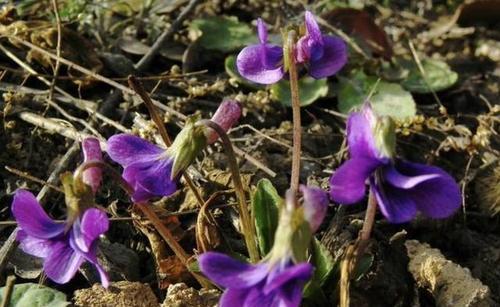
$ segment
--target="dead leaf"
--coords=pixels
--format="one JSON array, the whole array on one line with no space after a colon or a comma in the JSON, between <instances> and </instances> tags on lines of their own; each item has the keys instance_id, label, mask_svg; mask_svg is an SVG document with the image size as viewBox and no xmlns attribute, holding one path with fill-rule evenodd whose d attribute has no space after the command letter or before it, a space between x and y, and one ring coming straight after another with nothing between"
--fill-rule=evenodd
<instances>
[{"instance_id":1,"label":"dead leaf","mask_svg":"<svg viewBox=\"0 0 500 307\"><path fill-rule=\"evenodd\" d=\"M458 21L461 24L476 22L498 22L500 14L500 1L496 0L478 0L474 1L468 1L460 6L461 8L461 12Z\"/></svg>"},{"instance_id":2,"label":"dead leaf","mask_svg":"<svg viewBox=\"0 0 500 307\"><path fill-rule=\"evenodd\" d=\"M191 273L187 270L186 266L182 263L178 257L174 256L170 256L159 261L159 266L158 271L160 279L159 284L159 289L166 289L169 285L188 280L192 279Z\"/></svg>"},{"instance_id":3,"label":"dead leaf","mask_svg":"<svg viewBox=\"0 0 500 307\"><path fill-rule=\"evenodd\" d=\"M393 53L392 46L383 28L377 25L371 16L365 11L349 8L337 8L323 15L323 19L327 20L332 25L340 28L349 35L354 36L361 40L363 44L371 50L375 54L383 57L388 60L392 57Z\"/></svg>"},{"instance_id":4,"label":"dead leaf","mask_svg":"<svg viewBox=\"0 0 500 307\"><path fill-rule=\"evenodd\" d=\"M118 38L117 44L119 48L128 53L136 55L143 55L147 53L150 49L150 46L147 45L134 38L130 37L123 37L119 39Z\"/></svg>"}]
</instances>

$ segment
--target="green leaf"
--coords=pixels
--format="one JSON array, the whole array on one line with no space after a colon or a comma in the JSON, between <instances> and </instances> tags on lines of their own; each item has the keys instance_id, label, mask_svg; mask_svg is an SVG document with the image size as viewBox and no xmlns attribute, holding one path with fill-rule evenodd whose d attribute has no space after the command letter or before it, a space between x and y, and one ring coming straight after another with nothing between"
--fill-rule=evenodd
<instances>
[{"instance_id":1,"label":"green leaf","mask_svg":"<svg viewBox=\"0 0 500 307\"><path fill-rule=\"evenodd\" d=\"M221 16L204 18L193 20L190 26L190 31L199 31L203 32L199 40L200 45L207 49L214 50L218 50L224 52L229 52L246 45L256 43L258 38L248 24L244 23L240 23L236 17Z\"/></svg>"},{"instance_id":2,"label":"green leaf","mask_svg":"<svg viewBox=\"0 0 500 307\"><path fill-rule=\"evenodd\" d=\"M415 116L416 114L416 105L411 94L403 89L399 84L381 81L379 84L371 100L375 111L379 115L391 116L397 119L403 119Z\"/></svg>"},{"instance_id":3,"label":"green leaf","mask_svg":"<svg viewBox=\"0 0 500 307\"><path fill-rule=\"evenodd\" d=\"M331 306L331 302L328 299L320 285L318 281L314 279L307 283L304 289L303 294L303 301L300 306L316 306L314 307L323 306Z\"/></svg>"},{"instance_id":4,"label":"green leaf","mask_svg":"<svg viewBox=\"0 0 500 307\"><path fill-rule=\"evenodd\" d=\"M9 307L63 307L71 305L67 300L65 294L61 292L39 284L31 283L24 283L22 284L16 284L13 290L11 300ZM4 290L5 286L0 289L0 301L3 301Z\"/></svg>"},{"instance_id":5,"label":"green leaf","mask_svg":"<svg viewBox=\"0 0 500 307\"><path fill-rule=\"evenodd\" d=\"M411 92L423 94L444 90L454 85L458 79L458 74L450 69L447 63L438 60L430 59L424 59L421 61L425 76L425 81L416 63L408 61L402 65L406 66L409 70L409 75L402 83L403 87Z\"/></svg>"},{"instance_id":6,"label":"green leaf","mask_svg":"<svg viewBox=\"0 0 500 307\"><path fill-rule=\"evenodd\" d=\"M225 58L225 70L228 75L233 78L237 79L238 81L242 81L244 80L240 74L239 73L236 66L236 57L237 56L231 55Z\"/></svg>"},{"instance_id":7,"label":"green leaf","mask_svg":"<svg viewBox=\"0 0 500 307\"><path fill-rule=\"evenodd\" d=\"M359 260L353 273L353 279L359 281L370 269L372 265L374 260L374 256L372 254L366 253L365 253Z\"/></svg>"},{"instance_id":8,"label":"green leaf","mask_svg":"<svg viewBox=\"0 0 500 307\"><path fill-rule=\"evenodd\" d=\"M257 188L252 199L252 206L255 219L256 230L261 253L264 257L270 251L273 245L275 232L278 224L279 210L282 200L278 193L272 184L268 179L261 179L257 184Z\"/></svg>"},{"instance_id":9,"label":"green leaf","mask_svg":"<svg viewBox=\"0 0 500 307\"><path fill-rule=\"evenodd\" d=\"M322 245L320 241L315 238L312 241L312 251L311 249L312 257L312 262L315 267L314 278L316 280L322 285L329 277L335 268L336 264L331 253L327 250L325 246Z\"/></svg>"},{"instance_id":10,"label":"green leaf","mask_svg":"<svg viewBox=\"0 0 500 307\"><path fill-rule=\"evenodd\" d=\"M375 112L380 115L390 116L396 119L404 119L416 115L416 105L411 94L403 89L399 84L382 81L377 82L378 78L373 76L368 76L362 71L357 71L349 78L341 78L337 89L339 102L338 107L341 112L348 113L361 106L366 100L372 91L373 91L370 101Z\"/></svg>"},{"instance_id":11,"label":"green leaf","mask_svg":"<svg viewBox=\"0 0 500 307\"><path fill-rule=\"evenodd\" d=\"M300 102L301 106L306 106L311 104L318 99L327 95L328 93L328 86L326 78L322 79L316 79L309 77L303 77L298 81ZM271 88L271 95L272 99L281 102L285 106L292 106L290 86L290 82L284 79L279 82L272 85Z\"/></svg>"}]
</instances>

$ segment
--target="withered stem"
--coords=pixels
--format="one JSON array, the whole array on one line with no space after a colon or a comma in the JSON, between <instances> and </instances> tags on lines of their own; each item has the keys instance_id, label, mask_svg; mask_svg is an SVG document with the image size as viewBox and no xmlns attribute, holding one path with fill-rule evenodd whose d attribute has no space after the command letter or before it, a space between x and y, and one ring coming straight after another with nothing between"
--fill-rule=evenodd
<instances>
[{"instance_id":1,"label":"withered stem","mask_svg":"<svg viewBox=\"0 0 500 307\"><path fill-rule=\"evenodd\" d=\"M260 259L256 242L256 238L254 224L252 220L250 212L247 207L246 199L237 162L231 141L222 127L216 123L210 120L200 120L196 124L204 125L214 130L219 135L225 150L229 163L229 167L231 172L235 190L238 200L238 208L244 237L251 261L255 263Z\"/></svg>"}]
</instances>

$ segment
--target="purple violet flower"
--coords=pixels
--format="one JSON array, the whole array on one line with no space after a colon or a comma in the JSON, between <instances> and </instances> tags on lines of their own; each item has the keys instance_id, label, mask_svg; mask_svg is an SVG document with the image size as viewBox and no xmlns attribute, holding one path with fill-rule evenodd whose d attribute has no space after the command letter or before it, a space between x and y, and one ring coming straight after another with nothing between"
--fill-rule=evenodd
<instances>
[{"instance_id":1,"label":"purple violet flower","mask_svg":"<svg viewBox=\"0 0 500 307\"><path fill-rule=\"evenodd\" d=\"M267 28L263 21L259 18L257 22L258 35L260 43L255 45L251 45L246 47L238 54L236 62L237 67L240 74L247 79L254 82L264 84L272 84L277 82L282 79L285 73L283 66L283 50L280 46L269 44L267 42Z\"/></svg>"},{"instance_id":2,"label":"purple violet flower","mask_svg":"<svg viewBox=\"0 0 500 307\"><path fill-rule=\"evenodd\" d=\"M242 262L218 252L207 252L199 256L200 269L206 276L225 289L219 303L219 307L246 306L273 307L296 307L300 305L303 287L312 276L313 266L306 262L306 251L313 233L318 229L325 215L329 201L326 192L321 189L300 185L300 191L302 195L302 206L296 208L289 192L287 194L287 201L280 211L280 218L275 234L274 244L268 255L259 263L254 265ZM310 230L304 231L303 225L308 223Z\"/></svg>"},{"instance_id":3,"label":"purple violet flower","mask_svg":"<svg viewBox=\"0 0 500 307\"><path fill-rule=\"evenodd\" d=\"M313 269L312 265L306 262L295 264L289 259L283 259L279 263L274 263L267 261L253 265L241 262L221 253L213 252L207 252L199 256L199 263L201 271L218 285L225 288L224 293L221 298L219 303L219 307L248 306L271 307L294 307L299 306L302 298L302 289L306 282L311 278Z\"/></svg>"},{"instance_id":4,"label":"purple violet flower","mask_svg":"<svg viewBox=\"0 0 500 307\"><path fill-rule=\"evenodd\" d=\"M366 189L365 183L368 178L371 190L375 195L381 212L390 222L401 223L409 221L420 211L425 215L432 218L446 218L455 212L461 204L461 196L459 188L454 179L442 169L432 166L404 161L393 157L395 142L394 130L387 118L381 118L374 114L369 104L365 104L360 112L353 113L349 116L347 124L347 139L349 147L350 159L338 168L330 179L330 195L333 200L343 204L350 204L358 202L364 197Z\"/></svg>"},{"instance_id":5,"label":"purple violet flower","mask_svg":"<svg viewBox=\"0 0 500 307\"><path fill-rule=\"evenodd\" d=\"M34 256L44 259L43 268L48 277L55 282L62 284L72 279L83 262L88 261L94 265L99 273L103 287L108 287L109 281L107 274L98 262L96 254L98 237L107 231L109 226L109 220L104 212L95 208L86 209L71 226L66 223L57 223L47 215L33 194L28 191L20 189L15 193L11 209L19 227L17 238L23 251Z\"/></svg>"},{"instance_id":6,"label":"purple violet flower","mask_svg":"<svg viewBox=\"0 0 500 307\"><path fill-rule=\"evenodd\" d=\"M180 175L192 162L205 146L216 141L218 136L215 132L203 125L196 125L198 117L194 116L187 119L184 127L168 149L163 149L137 136L126 134L113 135L107 142L107 152L111 159L124 167L122 177L134 190L132 197L133 202L142 202L154 197L172 195L177 189L177 182ZM241 115L241 109L238 103L233 101L224 101L219 107L211 119L227 131L235 124Z\"/></svg>"},{"instance_id":7,"label":"purple violet flower","mask_svg":"<svg viewBox=\"0 0 500 307\"><path fill-rule=\"evenodd\" d=\"M111 159L124 167L123 178L134 190L132 197L133 202L141 202L156 196L169 196L177 190L176 177L172 178L172 169L174 161L173 157L167 154L165 150L137 136L126 134L119 134L111 137L107 143L107 152Z\"/></svg>"},{"instance_id":8,"label":"purple violet flower","mask_svg":"<svg viewBox=\"0 0 500 307\"><path fill-rule=\"evenodd\" d=\"M331 76L338 72L347 62L347 47L343 40L337 37L322 34L313 14L307 10L305 13L305 22L306 34L299 39L296 45L295 56L295 60L297 64L303 64L307 66L310 74L313 78L318 79ZM283 56L283 49L279 46L267 43L267 29L263 21L259 18L257 22L258 34L260 43L246 47L238 54L236 64L239 72L242 76L251 81L262 84L272 84L277 82L282 79L285 74L285 70Z\"/></svg>"},{"instance_id":9,"label":"purple violet flower","mask_svg":"<svg viewBox=\"0 0 500 307\"><path fill-rule=\"evenodd\" d=\"M95 161L102 161L102 152L100 146L99 140L95 138L90 137L86 138L82 141L82 149L84 157L84 162ZM101 183L102 179L102 171L100 167L93 167L87 169L83 172L82 177L84 183L90 186L94 194L96 193Z\"/></svg>"}]
</instances>

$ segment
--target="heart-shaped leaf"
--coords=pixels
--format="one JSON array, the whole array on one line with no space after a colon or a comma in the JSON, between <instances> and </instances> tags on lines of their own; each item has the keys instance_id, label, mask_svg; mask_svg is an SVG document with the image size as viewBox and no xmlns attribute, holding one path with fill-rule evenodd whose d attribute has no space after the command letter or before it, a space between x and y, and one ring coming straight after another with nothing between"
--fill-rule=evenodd
<instances>
[{"instance_id":1,"label":"heart-shaped leaf","mask_svg":"<svg viewBox=\"0 0 500 307\"><path fill-rule=\"evenodd\" d=\"M404 119L416 115L416 106L411 94L403 89L399 84L382 81L377 82L377 77L372 76L368 76L361 71L357 71L349 78L341 77L337 90L338 92L339 110L344 113L348 113L362 105L371 93L370 101L375 112L380 115L390 116L396 119Z\"/></svg>"},{"instance_id":2,"label":"heart-shaped leaf","mask_svg":"<svg viewBox=\"0 0 500 307\"><path fill-rule=\"evenodd\" d=\"M31 283L24 283L22 284L16 284L13 290L9 307L64 307L70 305L66 298L65 294L61 292L39 284ZM3 301L4 290L4 286L0 290L0 301Z\"/></svg>"},{"instance_id":3,"label":"heart-shaped leaf","mask_svg":"<svg viewBox=\"0 0 500 307\"><path fill-rule=\"evenodd\" d=\"M447 63L437 60L427 58L420 61L425 74L425 80L416 63L408 61L402 65L409 69L409 76L401 83L404 88L412 92L423 94L444 90L454 85L458 79L458 74L450 69Z\"/></svg>"},{"instance_id":4,"label":"heart-shaped leaf","mask_svg":"<svg viewBox=\"0 0 500 307\"><path fill-rule=\"evenodd\" d=\"M252 206L255 219L255 223L259 246L262 255L265 256L271 249L273 245L275 232L278 224L279 209L283 200L282 199L272 184L268 179L261 179L257 184L257 188L253 195L252 202Z\"/></svg>"},{"instance_id":5,"label":"heart-shaped leaf","mask_svg":"<svg viewBox=\"0 0 500 307\"><path fill-rule=\"evenodd\" d=\"M247 23L240 23L236 17L222 16L215 16L206 18L193 20L190 26L190 31L199 31L203 34L199 38L200 45L207 49L228 52L235 50L243 46L257 42L257 36Z\"/></svg>"},{"instance_id":6,"label":"heart-shaped leaf","mask_svg":"<svg viewBox=\"0 0 500 307\"><path fill-rule=\"evenodd\" d=\"M314 79L310 77L303 77L298 81L299 89L299 94L300 102L301 106L306 106L311 104L318 99L327 95L328 93L328 86L326 78L322 79ZM285 106L292 106L290 86L290 82L284 79L279 82L272 85L271 88L271 95L272 99L281 102Z\"/></svg>"}]
</instances>

